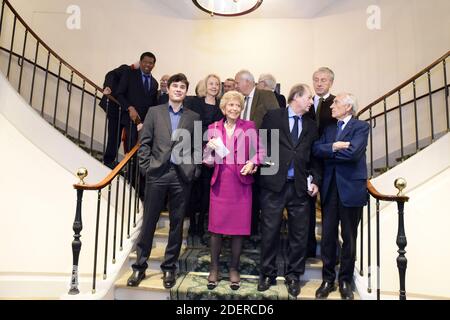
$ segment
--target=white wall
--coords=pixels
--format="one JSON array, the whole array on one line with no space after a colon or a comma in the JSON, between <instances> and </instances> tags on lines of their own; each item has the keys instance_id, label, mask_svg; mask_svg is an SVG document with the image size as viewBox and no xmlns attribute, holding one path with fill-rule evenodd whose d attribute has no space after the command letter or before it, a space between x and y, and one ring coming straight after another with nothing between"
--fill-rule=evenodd
<instances>
[{"instance_id":1,"label":"white wall","mask_svg":"<svg viewBox=\"0 0 450 320\"><path fill-rule=\"evenodd\" d=\"M72 252L71 245L73 238L72 224L75 216L76 202L76 192L73 188L73 184L78 182L75 173L78 167L87 167L90 173L85 182L90 183L98 183L111 171L67 139L44 120L20 97L0 73L0 145L4 151L0 160L0 166L3 170L0 185L0 250L2 258L0 262L0 298L33 297L57 297L66 293L69 285L72 268ZM84 192L82 209L83 229L81 233L82 246L79 264L80 286L83 293L89 292L93 263L95 226L97 207L97 192L93 191ZM109 283L99 281L99 291L112 285L113 270L117 272L127 257L133 241L125 239L123 252L117 252L117 263L114 268L111 264L112 241L109 242ZM101 204L98 263L97 273L102 273L107 205L105 199L107 193L103 192ZM110 235L111 240L115 209L111 205ZM122 213L120 197L118 209ZM118 227L122 223L119 214ZM137 229L132 229L135 237ZM42 285L43 278L47 284Z\"/></svg>"},{"instance_id":2,"label":"white wall","mask_svg":"<svg viewBox=\"0 0 450 320\"><path fill-rule=\"evenodd\" d=\"M450 187L450 134L447 134L428 147L386 173L372 180L373 184L378 191L384 194L397 194L398 190L394 186L395 178L404 177L408 183L404 193L411 198L405 205L405 233L407 238L406 257L408 261L406 275L406 291L422 297L427 296L443 297L450 298L448 287L450 278L446 272L450 267L450 236L448 229L450 222L449 210L446 206L448 194ZM396 259L398 255L396 241L398 223L397 204L381 201L380 206L381 210L380 214L381 286L382 294L399 292L399 280ZM376 271L375 202L372 201L371 216L372 238L372 284L374 290L376 283ZM365 246L364 250L365 276L367 276L367 217L365 212L364 221ZM357 253L359 258L360 251L359 247ZM359 262L355 263L359 270Z\"/></svg>"},{"instance_id":3,"label":"white wall","mask_svg":"<svg viewBox=\"0 0 450 320\"><path fill-rule=\"evenodd\" d=\"M310 82L311 74L318 66L327 65L336 70L335 92L345 90L353 92L360 98L361 106L366 105L399 84L449 50L450 41L450 2L446 0L348 0L338 1L314 19L220 19L188 20L179 18L165 6L154 1L147 2L142 0L118 1L101 0L97 1L80 0L75 3L82 9L81 30L71 31L66 28L66 8L74 1L64 0L12 0L13 5L30 25L47 43L83 73L101 86L105 72L123 63L136 61L142 51L150 50L156 54L158 60L154 73L158 77L164 73L185 72L193 84L210 72L218 73L222 78L233 76L240 68L249 68L256 76L264 72L272 72L282 85L282 90L286 95L292 85L299 82ZM371 31L366 28L367 7L373 3L381 7L381 30Z\"/></svg>"}]
</instances>

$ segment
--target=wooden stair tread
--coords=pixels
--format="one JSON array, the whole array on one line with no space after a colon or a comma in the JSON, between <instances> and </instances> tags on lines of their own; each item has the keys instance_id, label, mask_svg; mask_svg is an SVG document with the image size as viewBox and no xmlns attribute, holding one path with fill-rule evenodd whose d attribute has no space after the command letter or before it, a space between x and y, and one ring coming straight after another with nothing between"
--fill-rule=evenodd
<instances>
[{"instance_id":1,"label":"wooden stair tread","mask_svg":"<svg viewBox=\"0 0 450 320\"><path fill-rule=\"evenodd\" d=\"M151 255L149 256L148 260L153 261L163 261L165 252L165 247L159 246L155 246L157 247L153 247L151 251ZM130 253L129 258L134 259L138 258L137 257L136 251L132 251L134 252ZM180 256L185 252L186 248L186 246L182 246L180 252Z\"/></svg>"},{"instance_id":2,"label":"wooden stair tread","mask_svg":"<svg viewBox=\"0 0 450 320\"><path fill-rule=\"evenodd\" d=\"M157 228L155 231L155 237L168 237L170 229L168 228L170 227L164 226L166 227ZM183 235L187 235L187 230L189 229L184 228L183 231Z\"/></svg>"},{"instance_id":3,"label":"wooden stair tread","mask_svg":"<svg viewBox=\"0 0 450 320\"><path fill-rule=\"evenodd\" d=\"M140 283L139 287L127 287L126 283L129 276L126 272L116 283L116 288L125 288L131 290L135 290L159 292L167 292L162 283L162 272L147 272L146 278ZM229 287L229 280L226 274L224 274L222 279L219 283L221 290L226 292L226 297L233 299L233 296L238 297L242 294L245 294L245 291L255 286L255 292L260 295L260 298L264 298L264 293L260 293L256 292L256 285L258 276L245 275L241 275L241 289L234 291ZM210 291L206 288L208 273L202 272L190 272L186 274L178 274L177 278L177 282L174 288L179 288L189 278L196 278L198 282L204 285L205 294L213 293L215 289ZM301 281L301 292L297 299L300 300L311 300L315 299L315 292L322 282L319 280L309 280L305 281ZM295 297L290 296L284 283L284 277L277 277L277 284L271 287L275 290L279 292L279 298L286 299L295 299ZM328 300L339 300L341 299L339 291L338 289L329 295ZM358 293L354 292L356 301L360 299Z\"/></svg>"},{"instance_id":4,"label":"wooden stair tread","mask_svg":"<svg viewBox=\"0 0 450 320\"><path fill-rule=\"evenodd\" d=\"M115 284L116 288L124 288L136 290L153 291L158 291L163 292L168 290L163 287L162 281L162 271L152 271L146 270L146 278L142 281L138 287L128 287L127 284L128 277L132 274L130 271L124 273L121 278L117 280ZM180 281L180 276L177 280L177 282Z\"/></svg>"}]
</instances>

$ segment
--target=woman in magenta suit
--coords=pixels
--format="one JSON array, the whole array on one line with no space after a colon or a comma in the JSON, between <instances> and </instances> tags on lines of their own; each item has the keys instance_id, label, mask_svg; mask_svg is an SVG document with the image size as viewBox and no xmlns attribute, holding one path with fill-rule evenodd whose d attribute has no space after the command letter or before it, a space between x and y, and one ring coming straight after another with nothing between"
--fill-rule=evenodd
<instances>
[{"instance_id":1,"label":"woman in magenta suit","mask_svg":"<svg viewBox=\"0 0 450 320\"><path fill-rule=\"evenodd\" d=\"M211 233L211 258L210 273L208 277L208 289L215 289L220 278L219 271L219 259L222 243L222 235L232 236L231 246L232 254L231 264L229 268L230 286L234 291L240 288L239 263L243 237L250 235L252 204L252 184L254 180L252 176L256 171L264 152L259 146L258 132L253 121L247 121L239 119L244 105L244 98L242 94L236 91L230 91L223 96L220 103L220 107L225 116L222 120L212 123L208 128L208 143L205 149L205 163L215 167L211 181L209 217L208 229Z\"/></svg>"}]
</instances>

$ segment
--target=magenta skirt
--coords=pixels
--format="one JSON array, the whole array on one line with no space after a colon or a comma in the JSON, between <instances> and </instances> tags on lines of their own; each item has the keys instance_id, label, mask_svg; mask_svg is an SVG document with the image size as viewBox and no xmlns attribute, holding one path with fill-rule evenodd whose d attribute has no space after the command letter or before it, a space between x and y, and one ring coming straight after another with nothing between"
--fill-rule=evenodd
<instances>
[{"instance_id":1,"label":"magenta skirt","mask_svg":"<svg viewBox=\"0 0 450 320\"><path fill-rule=\"evenodd\" d=\"M242 184L235 171L235 165L222 164L219 168L217 179L214 185L211 187L210 196L209 219L208 230L214 233L228 235L250 235L251 227L252 201L252 184Z\"/></svg>"}]
</instances>

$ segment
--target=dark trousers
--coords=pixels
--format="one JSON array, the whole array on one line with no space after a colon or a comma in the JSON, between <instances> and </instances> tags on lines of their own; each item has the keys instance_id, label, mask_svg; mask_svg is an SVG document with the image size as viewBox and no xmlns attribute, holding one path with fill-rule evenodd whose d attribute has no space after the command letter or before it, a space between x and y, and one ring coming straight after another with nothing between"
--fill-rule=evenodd
<instances>
[{"instance_id":1,"label":"dark trousers","mask_svg":"<svg viewBox=\"0 0 450 320\"><path fill-rule=\"evenodd\" d=\"M251 235L259 235L260 232L259 227L261 216L260 218L261 213L260 202L260 187L258 182L259 176L259 170L254 176L255 181L252 185L252 210L251 231Z\"/></svg>"},{"instance_id":2,"label":"dark trousers","mask_svg":"<svg viewBox=\"0 0 450 320\"><path fill-rule=\"evenodd\" d=\"M124 125L126 134L126 139L125 144L126 146L125 151L126 153L130 151L136 144L138 140L138 134L137 127L135 124L128 120L128 122Z\"/></svg>"},{"instance_id":3,"label":"dark trousers","mask_svg":"<svg viewBox=\"0 0 450 320\"><path fill-rule=\"evenodd\" d=\"M152 245L155 231L158 220L165 203L165 199L167 194L169 195L169 212L170 228L168 242L166 247L164 260L161 265L162 271L175 271L177 267L177 263L182 243L183 221L189 194L189 185L184 183L178 176L175 167L171 165L169 170L156 180L147 181L145 192L144 213L143 222L139 239L136 246L137 254L137 258L136 263L132 265L133 270L144 271L148 266L146 262L151 253Z\"/></svg>"},{"instance_id":4,"label":"dark trousers","mask_svg":"<svg viewBox=\"0 0 450 320\"><path fill-rule=\"evenodd\" d=\"M107 136L107 144L103 158L103 163L112 169L116 165L115 161L116 161L118 150L120 146L121 140L121 131L124 126L119 123L119 119L120 118L108 115Z\"/></svg>"},{"instance_id":5,"label":"dark trousers","mask_svg":"<svg viewBox=\"0 0 450 320\"><path fill-rule=\"evenodd\" d=\"M287 182L280 193L274 192L261 188L261 264L260 272L262 276L276 277L277 273L276 259L279 248L280 238L280 230L282 219L283 209L286 208L288 213L288 264L285 276L288 279L298 279L305 272L305 259L308 233L310 210L308 196L299 197L296 192L294 182Z\"/></svg>"},{"instance_id":6,"label":"dark trousers","mask_svg":"<svg viewBox=\"0 0 450 320\"><path fill-rule=\"evenodd\" d=\"M323 199L322 206L322 229L321 252L323 264L322 276L324 281L334 282L336 275L335 271L337 243L339 221L341 225L341 235L343 242L341 252L341 258L339 274L339 284L343 281L352 282L355 262L356 250L357 229L362 213L362 207L346 207L342 205L337 188L335 177L333 177L327 199Z\"/></svg>"},{"instance_id":7,"label":"dark trousers","mask_svg":"<svg viewBox=\"0 0 450 320\"><path fill-rule=\"evenodd\" d=\"M315 257L316 255L317 243L315 230L316 226L316 205L317 197L309 197L310 207L309 229L308 234L307 255L307 257Z\"/></svg>"}]
</instances>

